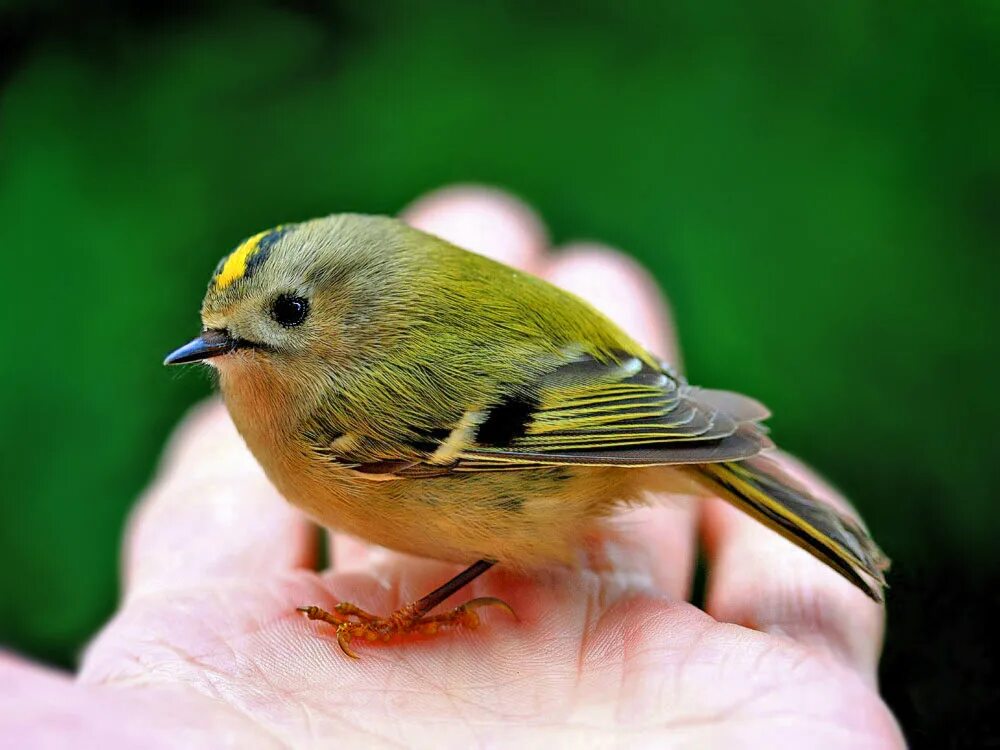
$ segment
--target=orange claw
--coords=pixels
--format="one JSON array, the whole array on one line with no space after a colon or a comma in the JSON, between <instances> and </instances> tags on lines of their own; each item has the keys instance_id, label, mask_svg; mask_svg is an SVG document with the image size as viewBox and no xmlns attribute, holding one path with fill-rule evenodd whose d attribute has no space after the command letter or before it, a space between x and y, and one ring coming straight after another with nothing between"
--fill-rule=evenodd
<instances>
[{"instance_id":1,"label":"orange claw","mask_svg":"<svg viewBox=\"0 0 1000 750\"><path fill-rule=\"evenodd\" d=\"M359 655L350 647L353 639L363 639L370 642L379 640L387 642L396 637L414 633L433 635L442 627L465 627L473 630L479 626L480 620L475 610L489 606L495 606L503 610L517 620L517 615L508 603L494 597L481 597L469 601L447 612L435 615L422 616L413 604L404 607L383 618L371 614L350 603L345 602L337 604L332 613L315 606L298 607L297 611L303 612L309 620L320 620L335 626L338 645L347 656L357 659Z\"/></svg>"},{"instance_id":2,"label":"orange claw","mask_svg":"<svg viewBox=\"0 0 1000 750\"><path fill-rule=\"evenodd\" d=\"M357 653L350 648L350 643L351 637L345 628L339 627L337 629L337 640L340 647L344 654L351 658L356 659L360 658Z\"/></svg>"}]
</instances>

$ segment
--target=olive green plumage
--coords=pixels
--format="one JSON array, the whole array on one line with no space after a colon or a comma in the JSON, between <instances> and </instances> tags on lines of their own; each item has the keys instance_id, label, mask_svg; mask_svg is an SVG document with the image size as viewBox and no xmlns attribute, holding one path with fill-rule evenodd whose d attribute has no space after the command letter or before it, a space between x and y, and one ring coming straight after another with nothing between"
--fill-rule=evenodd
<instances>
[{"instance_id":1,"label":"olive green plumage","mask_svg":"<svg viewBox=\"0 0 1000 750\"><path fill-rule=\"evenodd\" d=\"M218 367L223 396L242 435L280 491L321 521L390 547L429 556L464 561L486 558L521 566L570 561L619 504L640 501L649 489L689 491L696 483L712 489L834 568L875 599L880 599L886 561L863 528L798 487L760 454L772 446L759 423L768 413L757 401L735 394L694 388L585 302L540 280L383 217L337 215L260 233L220 262L203 304L202 317L207 333L167 361L205 360Z\"/></svg>"}]
</instances>

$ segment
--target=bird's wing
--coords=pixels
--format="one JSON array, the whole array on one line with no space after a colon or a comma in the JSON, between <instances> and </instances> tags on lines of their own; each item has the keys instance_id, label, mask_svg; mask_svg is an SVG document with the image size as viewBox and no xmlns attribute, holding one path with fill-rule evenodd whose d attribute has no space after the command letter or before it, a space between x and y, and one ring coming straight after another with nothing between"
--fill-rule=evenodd
<instances>
[{"instance_id":1,"label":"bird's wing","mask_svg":"<svg viewBox=\"0 0 1000 750\"><path fill-rule=\"evenodd\" d=\"M396 477L429 477L456 472L515 470L557 464L634 466L703 463L744 459L772 445L757 422L769 415L764 407L751 399L733 393L692 388L666 366L655 367L632 355L603 360L584 354L529 382L510 386L488 407L469 410L458 424L433 430L434 438L422 447L422 455L356 464L351 468L375 480Z\"/></svg>"},{"instance_id":2,"label":"bird's wing","mask_svg":"<svg viewBox=\"0 0 1000 750\"><path fill-rule=\"evenodd\" d=\"M633 356L614 361L602 361L586 355L561 366L524 388L511 392L485 412L459 456L466 461L483 463L528 462L634 466L641 465L699 463L738 459L756 454L770 442L756 422L768 415L766 409L753 400L736 394L692 388L665 365L656 368Z\"/></svg>"}]
</instances>

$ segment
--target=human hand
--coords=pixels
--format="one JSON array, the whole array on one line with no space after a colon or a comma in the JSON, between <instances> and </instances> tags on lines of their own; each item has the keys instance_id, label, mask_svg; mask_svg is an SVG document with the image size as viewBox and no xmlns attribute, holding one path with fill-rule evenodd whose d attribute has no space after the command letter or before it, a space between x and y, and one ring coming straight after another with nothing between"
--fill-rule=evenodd
<instances>
[{"instance_id":1,"label":"human hand","mask_svg":"<svg viewBox=\"0 0 1000 750\"><path fill-rule=\"evenodd\" d=\"M526 576L494 569L443 607L477 596L497 596L512 604L521 622L485 611L483 627L389 647L359 645L360 661L344 657L329 627L304 620L295 607L347 600L383 614L417 598L452 576L459 568L367 547L344 536L331 537L331 569L314 572L319 540L306 520L275 493L240 440L220 403L198 407L172 439L162 470L133 517L126 540L124 596L120 610L87 650L75 681L8 658L0 660L0 728L25 746L44 741L156 747L462 746L665 745L672 747L901 747L904 741L875 684L885 611L808 555L719 500L666 497L655 506L621 514L622 534L606 543L598 569L544 571ZM502 194L461 188L433 195L413 205L406 216L417 226L545 277L588 299L654 351L677 363L672 327L651 281L629 259L603 248L579 246L546 256L543 231L530 212ZM705 612L688 603L699 530L709 559ZM783 458L813 490L845 504L803 466Z\"/></svg>"}]
</instances>

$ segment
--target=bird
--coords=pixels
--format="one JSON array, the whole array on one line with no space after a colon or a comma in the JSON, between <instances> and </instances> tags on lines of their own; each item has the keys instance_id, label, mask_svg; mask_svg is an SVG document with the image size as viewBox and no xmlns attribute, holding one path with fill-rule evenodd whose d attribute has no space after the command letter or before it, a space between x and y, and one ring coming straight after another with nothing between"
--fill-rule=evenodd
<instances>
[{"instance_id":1,"label":"bird","mask_svg":"<svg viewBox=\"0 0 1000 750\"><path fill-rule=\"evenodd\" d=\"M770 413L759 401L737 393L691 386L672 366L644 348L588 303L534 276L459 247L390 217L346 213L273 227L243 241L217 264L201 305L201 334L166 357L165 365L204 363L215 369L223 401L246 444L280 494L319 523L389 549L469 566L429 594L385 616L344 601L329 611L313 604L297 608L309 618L331 624L343 653L356 658L355 641L391 641L404 635L480 625L478 609L494 606L516 616L508 604L495 597L479 597L443 613L431 614L445 599L497 564L522 571L557 564L572 565L589 541L605 531L617 511L664 491L720 496L835 570L876 602L883 602L889 561L863 525L804 488L773 460L774 446L763 423Z\"/></svg>"}]
</instances>

